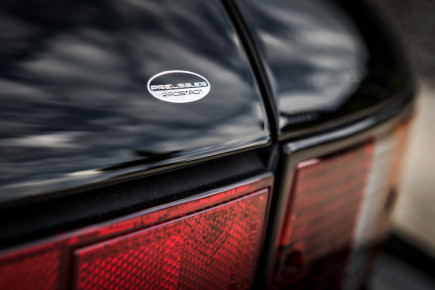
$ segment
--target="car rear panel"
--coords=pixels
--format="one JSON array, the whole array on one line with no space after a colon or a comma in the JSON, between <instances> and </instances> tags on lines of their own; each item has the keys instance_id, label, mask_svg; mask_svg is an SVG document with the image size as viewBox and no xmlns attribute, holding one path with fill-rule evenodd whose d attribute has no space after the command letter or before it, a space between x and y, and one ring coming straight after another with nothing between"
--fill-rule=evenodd
<instances>
[{"instance_id":1,"label":"car rear panel","mask_svg":"<svg viewBox=\"0 0 435 290\"><path fill-rule=\"evenodd\" d=\"M210 288L243 289L255 287L307 289L356 288L362 285L386 235L396 196L402 157L413 112L412 78L392 37L370 8L359 1L353 6L340 1L162 1L121 1L2 2L0 29L0 117L0 158L2 165L0 180L0 287L13 289L124 288ZM210 83L210 94L191 103L169 103L154 98L147 90L147 81L159 73L172 70L190 71L200 75Z\"/></svg>"}]
</instances>

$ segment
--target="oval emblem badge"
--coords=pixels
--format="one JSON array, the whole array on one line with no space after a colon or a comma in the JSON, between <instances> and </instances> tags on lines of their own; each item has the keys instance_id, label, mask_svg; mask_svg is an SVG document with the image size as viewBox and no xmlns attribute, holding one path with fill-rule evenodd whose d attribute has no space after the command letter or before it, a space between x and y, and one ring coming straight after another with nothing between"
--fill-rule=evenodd
<instances>
[{"instance_id":1,"label":"oval emblem badge","mask_svg":"<svg viewBox=\"0 0 435 290\"><path fill-rule=\"evenodd\" d=\"M197 101L205 97L210 91L210 84L206 78L196 73L180 70L172 70L170 71L165 71L157 74L150 78L147 84L148 90L152 96L163 101L175 103L185 103Z\"/></svg>"}]
</instances>

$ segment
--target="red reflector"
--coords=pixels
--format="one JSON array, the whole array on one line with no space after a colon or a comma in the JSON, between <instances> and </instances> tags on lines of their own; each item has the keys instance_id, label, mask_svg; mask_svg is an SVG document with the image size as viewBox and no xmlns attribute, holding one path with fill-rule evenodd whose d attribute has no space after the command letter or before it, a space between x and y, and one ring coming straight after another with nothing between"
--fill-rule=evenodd
<instances>
[{"instance_id":1,"label":"red reflector","mask_svg":"<svg viewBox=\"0 0 435 290\"><path fill-rule=\"evenodd\" d=\"M164 289L168 288L199 289L222 289L226 288L241 289L248 288L251 284L254 273L255 260L259 252L261 236L267 201L267 189L209 210L203 211L116 239L108 241L76 251L77 288L82 289L105 288L103 289L126 288Z\"/></svg>"},{"instance_id":2,"label":"red reflector","mask_svg":"<svg viewBox=\"0 0 435 290\"><path fill-rule=\"evenodd\" d=\"M57 249L48 247L34 252L23 254L19 253L3 259L0 263L0 289L56 289L58 286L59 272L58 274L60 251Z\"/></svg>"},{"instance_id":3,"label":"red reflector","mask_svg":"<svg viewBox=\"0 0 435 290\"><path fill-rule=\"evenodd\" d=\"M70 289L70 285L73 281L76 288L163 288L167 287L206 288L224 288L243 289L251 286L255 275L256 265L262 241L273 178L269 175L222 191L216 191L147 210L118 220L90 227L58 236L47 241L10 251L0 252L0 289Z\"/></svg>"},{"instance_id":4,"label":"red reflector","mask_svg":"<svg viewBox=\"0 0 435 290\"><path fill-rule=\"evenodd\" d=\"M293 187L290 194L290 199L280 241L280 248L278 252L278 272L275 276L275 287L291 286L295 289L339 289L342 280L351 244L361 199L365 188L370 166L373 149L372 142L337 154L317 159L313 159L298 164L293 181Z\"/></svg>"}]
</instances>

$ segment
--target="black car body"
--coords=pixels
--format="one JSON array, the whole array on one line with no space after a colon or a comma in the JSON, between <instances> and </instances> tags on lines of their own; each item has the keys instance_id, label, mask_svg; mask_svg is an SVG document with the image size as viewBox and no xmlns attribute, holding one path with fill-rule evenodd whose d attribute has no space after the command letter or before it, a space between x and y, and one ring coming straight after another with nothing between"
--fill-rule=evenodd
<instances>
[{"instance_id":1,"label":"black car body","mask_svg":"<svg viewBox=\"0 0 435 290\"><path fill-rule=\"evenodd\" d=\"M355 163L362 162L351 154L368 150L407 124L412 116L414 92L412 78L396 41L378 16L363 2L306 0L288 1L247 1L243 0L203 1L190 0L172 1L102 1L4 1L0 5L0 154L1 166L0 183L1 231L0 288L16 288L21 283L24 288L81 288L77 255L85 248L146 230L155 224L138 224L110 235L91 238L80 236L91 228L118 223L159 209L212 195L236 185L253 184L252 191L269 188L250 276L237 279L237 264L222 275L232 276L221 287L321 288L360 287L370 270L372 256L383 239L377 238L361 243L344 244L325 253L307 266L299 253L277 245L280 234L296 182L293 177L299 165L308 160L332 160L346 151ZM193 72L207 81L210 91L204 98L184 103L165 102L156 98L147 89L147 82L159 73L175 71ZM39 248L48 244L63 248L51 268L22 263L28 255L36 257ZM395 182L391 181L380 210L385 217L372 222L383 231L395 198ZM146 286L137 284L120 284L110 279L119 275L99 276L94 281L107 280L109 284L85 284L89 287L137 288ZM214 280L208 284L170 284L180 288L216 288ZM167 74L166 83L196 83ZM327 231L345 222L345 216L324 227ZM205 258L208 271L214 271L213 258ZM220 227L225 222L217 218L210 227ZM358 200L353 211L358 213L362 207ZM339 269L332 273L324 272L326 268ZM75 235L83 242L71 242ZM349 232L356 232L355 221Z\"/></svg>"}]
</instances>

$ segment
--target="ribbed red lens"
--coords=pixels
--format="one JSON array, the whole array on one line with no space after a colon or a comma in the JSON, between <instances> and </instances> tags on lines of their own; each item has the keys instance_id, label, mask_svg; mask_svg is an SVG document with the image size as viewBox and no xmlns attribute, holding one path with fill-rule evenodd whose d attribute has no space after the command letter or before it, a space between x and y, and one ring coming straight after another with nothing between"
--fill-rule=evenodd
<instances>
[{"instance_id":1,"label":"ribbed red lens","mask_svg":"<svg viewBox=\"0 0 435 290\"><path fill-rule=\"evenodd\" d=\"M72 282L74 287L81 289L103 289L120 288L124 289L149 288L217 288L245 289L252 286L258 256L260 252L273 178L269 175L225 190L209 193L144 211L125 218L61 235L46 241L16 250L6 251L0 254L0 289L70 289Z\"/></svg>"},{"instance_id":2,"label":"ribbed red lens","mask_svg":"<svg viewBox=\"0 0 435 290\"><path fill-rule=\"evenodd\" d=\"M292 289L340 289L352 239L361 199L363 194L370 169L373 147L372 143L368 143L361 146L329 156L306 161L298 164L294 178L286 218L282 232L278 254L278 268L275 277L275 287L279 288L291 286Z\"/></svg>"},{"instance_id":3,"label":"ribbed red lens","mask_svg":"<svg viewBox=\"0 0 435 290\"><path fill-rule=\"evenodd\" d=\"M79 289L93 289L97 288L112 289L126 288L131 289L166 289L171 288L194 289L244 289L250 287L254 273L256 256L258 255L267 200L267 191L262 191L257 193L208 210L197 213L119 238L82 249L75 252L76 259L77 283Z\"/></svg>"}]
</instances>

